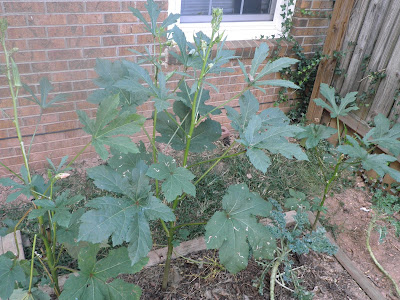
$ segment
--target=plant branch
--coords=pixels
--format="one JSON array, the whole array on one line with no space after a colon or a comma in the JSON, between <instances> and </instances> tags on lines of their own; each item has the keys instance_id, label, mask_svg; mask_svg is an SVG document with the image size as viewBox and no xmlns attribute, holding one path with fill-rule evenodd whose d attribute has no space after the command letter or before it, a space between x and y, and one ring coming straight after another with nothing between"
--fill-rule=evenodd
<instances>
[{"instance_id":1,"label":"plant branch","mask_svg":"<svg viewBox=\"0 0 400 300\"><path fill-rule=\"evenodd\" d=\"M21 180L23 183L24 181L24 180L21 176L16 173L11 169L3 163L0 161L0 165L4 167L5 168L15 176Z\"/></svg>"}]
</instances>

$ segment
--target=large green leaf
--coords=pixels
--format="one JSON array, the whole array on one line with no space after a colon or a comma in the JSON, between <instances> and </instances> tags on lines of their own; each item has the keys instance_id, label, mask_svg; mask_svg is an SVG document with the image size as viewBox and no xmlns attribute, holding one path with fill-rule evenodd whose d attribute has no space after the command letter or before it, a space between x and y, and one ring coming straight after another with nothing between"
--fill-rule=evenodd
<instances>
[{"instance_id":1,"label":"large green leaf","mask_svg":"<svg viewBox=\"0 0 400 300\"><path fill-rule=\"evenodd\" d=\"M42 291L36 288L32 288L30 293L28 290L18 289L14 290L12 295L10 296L9 300L50 300L50 296Z\"/></svg>"},{"instance_id":2,"label":"large green leaf","mask_svg":"<svg viewBox=\"0 0 400 300\"><path fill-rule=\"evenodd\" d=\"M162 143L170 144L172 148L179 151L185 149L188 138L188 136L191 120L191 111L184 103L176 101L173 105L174 111L179 120L174 116L172 116L173 120L164 112L158 114L156 128L161 135L155 139ZM197 125L194 130L191 138L190 151L198 153L211 150L216 147L213 143L219 139L221 135L221 126L219 122L207 118L206 120ZM180 125L178 126L179 121L180 121Z\"/></svg>"},{"instance_id":3,"label":"large green leaf","mask_svg":"<svg viewBox=\"0 0 400 300\"><path fill-rule=\"evenodd\" d=\"M145 118L141 116L127 112L120 114L117 109L119 105L119 95L113 95L102 101L97 111L97 115L95 120L91 120L84 111L78 111L78 116L82 124L84 125L83 130L92 136L92 144L97 152L103 160L107 159L109 154L104 145L105 144L110 146L124 153L137 153L138 151L137 146L127 137L122 137L118 135L131 135L139 131L145 122ZM113 137L117 135L119 137Z\"/></svg>"},{"instance_id":4,"label":"large green leaf","mask_svg":"<svg viewBox=\"0 0 400 300\"><path fill-rule=\"evenodd\" d=\"M108 160L108 164L115 170L119 173L127 175L127 173L130 173L133 168L135 168L137 163L141 160L146 163L150 164L152 157L151 153L147 151L146 147L142 141L140 141L138 147L140 153L128 153L126 154L116 150L117 149L111 149L112 157Z\"/></svg>"},{"instance_id":5,"label":"large green leaf","mask_svg":"<svg viewBox=\"0 0 400 300\"><path fill-rule=\"evenodd\" d=\"M255 78L255 80L259 80L263 77L269 74L278 72L285 68L289 67L294 64L298 62L298 60L296 59L284 57L276 60L267 62L265 66L259 73Z\"/></svg>"},{"instance_id":6,"label":"large green leaf","mask_svg":"<svg viewBox=\"0 0 400 300\"><path fill-rule=\"evenodd\" d=\"M165 221L174 221L175 217L171 209L150 193L151 187L149 183L149 178L145 175L148 168L143 162L139 162L131 172L131 180L128 176L124 177L115 171L108 167L97 169L89 175L95 179L95 184L106 189L126 195L122 198L106 197L95 198L86 205L92 209L82 215L79 231L79 240L95 243L99 243L107 239L111 236L114 245L118 245L124 242L129 242L128 251L133 264L146 255L152 247L152 240L148 222L159 218ZM108 180L104 177L112 176L112 180Z\"/></svg>"},{"instance_id":7,"label":"large green leaf","mask_svg":"<svg viewBox=\"0 0 400 300\"><path fill-rule=\"evenodd\" d=\"M337 150L342 153L347 155L351 158L357 161L361 162L362 167L367 171L372 169L377 172L378 176L383 176L388 173L391 177L397 181L400 181L400 172L388 166L389 163L396 161L396 158L392 156L384 154L370 154L363 148L359 144L354 138L350 136L346 136L346 138L349 143L338 147Z\"/></svg>"},{"instance_id":8,"label":"large green leaf","mask_svg":"<svg viewBox=\"0 0 400 300\"><path fill-rule=\"evenodd\" d=\"M110 251L109 255L105 258L100 260L96 260L96 255L100 248L98 245L91 245L81 250L78 259L78 265L80 270L76 276L71 275L65 283L63 291L59 299L62 300L79 299L92 300L127 300L140 299L141 291L139 287L133 284L128 283L120 279L111 280L121 274L133 274L138 272L144 267L148 260L147 258L143 258L135 264L131 266L127 249L123 247Z\"/></svg>"},{"instance_id":9,"label":"large green leaf","mask_svg":"<svg viewBox=\"0 0 400 300\"><path fill-rule=\"evenodd\" d=\"M320 87L320 91L323 96L328 100L329 104L319 98L313 100L317 105L322 107L326 109L331 112L331 118L335 118L339 116L346 116L350 111L359 109L355 104L357 92L348 93L345 97L340 100L339 106L336 104L335 89L326 84L322 83Z\"/></svg>"},{"instance_id":10,"label":"large green leaf","mask_svg":"<svg viewBox=\"0 0 400 300\"><path fill-rule=\"evenodd\" d=\"M373 144L377 144L382 147L386 148L392 153L397 156L400 155L400 123L396 123L391 129L390 126L390 120L383 115L379 113L374 119L375 127L368 132L363 139L363 142L368 145Z\"/></svg>"},{"instance_id":11,"label":"large green leaf","mask_svg":"<svg viewBox=\"0 0 400 300\"><path fill-rule=\"evenodd\" d=\"M6 254L0 255L0 299L8 299L13 292L16 282L24 282L26 279L24 271L17 260L12 259L10 256L13 256L11 252L7 252Z\"/></svg>"},{"instance_id":12,"label":"large green leaf","mask_svg":"<svg viewBox=\"0 0 400 300\"><path fill-rule=\"evenodd\" d=\"M334 134L337 133L337 130L333 128L318 124L311 124L303 128L306 129L295 136L297 137L295 138L302 139L306 139L306 141L305 145L307 149L313 148L317 146L319 142L323 139L327 139L328 138Z\"/></svg>"},{"instance_id":13,"label":"large green leaf","mask_svg":"<svg viewBox=\"0 0 400 300\"><path fill-rule=\"evenodd\" d=\"M37 98L35 94L30 87L25 84L21 84L27 92L33 97L29 98L25 98L27 99L34 102L40 106L41 110L57 106L55 104L55 103L64 101L69 97L65 94L61 94L56 96L51 99L53 100L47 101L49 93L54 89L50 82L49 82L48 78L44 77L42 78L41 78L39 82L40 86L40 100Z\"/></svg>"},{"instance_id":14,"label":"large green leaf","mask_svg":"<svg viewBox=\"0 0 400 300\"><path fill-rule=\"evenodd\" d=\"M208 222L206 226L205 240L208 249L219 249L219 254L221 262L230 272L236 273L243 269L247 266L249 255L249 244L253 250L253 254L257 259L268 258L272 258L276 247L275 241L267 229L262 225L257 222L256 216L268 217L273 206L270 203L262 199L259 195L250 192L247 186L243 184L230 186L222 201L223 211L216 212Z\"/></svg>"},{"instance_id":15,"label":"large green leaf","mask_svg":"<svg viewBox=\"0 0 400 300\"><path fill-rule=\"evenodd\" d=\"M193 180L195 176L187 169L182 167L177 167L175 159L160 153L158 156L158 163L152 164L148 170L146 174L151 177L160 180L164 180L162 186L162 190L167 201L170 202L174 200L184 192L195 197L196 193L195 187L190 180Z\"/></svg>"},{"instance_id":16,"label":"large green leaf","mask_svg":"<svg viewBox=\"0 0 400 300\"><path fill-rule=\"evenodd\" d=\"M192 90L185 81L181 81L183 82L179 85L180 92L177 92L178 100L182 101L187 107L191 109L193 105L193 101L195 93ZM201 90L198 97L196 107L197 105L196 111L201 115L207 115L210 111L214 109L215 107L211 105L207 105L204 103L210 99L210 94L208 90L202 89ZM220 114L221 110L217 109L212 112L213 115Z\"/></svg>"}]
</instances>

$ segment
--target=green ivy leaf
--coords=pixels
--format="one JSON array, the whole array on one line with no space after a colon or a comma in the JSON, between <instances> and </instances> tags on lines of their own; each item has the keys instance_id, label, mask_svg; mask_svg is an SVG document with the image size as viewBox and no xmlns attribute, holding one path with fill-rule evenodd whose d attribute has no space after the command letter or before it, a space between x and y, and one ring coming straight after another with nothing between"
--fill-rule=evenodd
<instances>
[{"instance_id":1,"label":"green ivy leaf","mask_svg":"<svg viewBox=\"0 0 400 300\"><path fill-rule=\"evenodd\" d=\"M334 134L337 133L337 130L333 128L318 124L311 124L303 128L306 129L295 136L297 137L295 138L302 139L306 139L306 141L305 145L307 149L313 148L317 146L319 142L323 139L327 139L328 138Z\"/></svg>"},{"instance_id":2,"label":"green ivy leaf","mask_svg":"<svg viewBox=\"0 0 400 300\"><path fill-rule=\"evenodd\" d=\"M377 144L382 147L386 148L392 153L397 156L400 155L400 123L396 123L391 129L390 126L390 120L383 115L379 113L374 119L375 127L373 128L364 136L363 141L366 145Z\"/></svg>"},{"instance_id":3,"label":"green ivy leaf","mask_svg":"<svg viewBox=\"0 0 400 300\"><path fill-rule=\"evenodd\" d=\"M360 109L356 106L354 106L356 99L357 92L348 93L345 97L341 99L339 107L336 103L335 93L335 89L326 84L322 83L320 87L320 91L323 96L327 99L330 105L321 99L319 98L313 100L317 105L322 107L326 109L331 112L331 118L335 118L339 116L346 116L350 111Z\"/></svg>"},{"instance_id":4,"label":"green ivy leaf","mask_svg":"<svg viewBox=\"0 0 400 300\"><path fill-rule=\"evenodd\" d=\"M146 174L148 176L160 180L164 180L164 181L161 187L165 197L168 202L170 202L174 200L184 192L195 197L196 193L196 188L191 182L195 177L188 169L181 167L177 167L175 159L172 158L161 153L159 153L158 158L158 163L151 165Z\"/></svg>"},{"instance_id":5,"label":"green ivy leaf","mask_svg":"<svg viewBox=\"0 0 400 300\"><path fill-rule=\"evenodd\" d=\"M244 184L230 186L222 201L223 211L216 212L208 222L206 226L205 240L208 249L219 249L220 262L232 273L236 273L243 269L247 266L249 255L249 245L251 246L254 255L257 259L266 258L272 258L276 247L275 241L267 228L257 222L256 216L261 216L265 217L269 216L272 208L271 204L263 199L258 195L249 191L248 187Z\"/></svg>"},{"instance_id":6,"label":"green ivy leaf","mask_svg":"<svg viewBox=\"0 0 400 300\"><path fill-rule=\"evenodd\" d=\"M10 252L5 253L7 254L0 255L0 299L8 299L12 295L16 282L25 282L26 278L24 271L17 260L12 259L8 256L14 255Z\"/></svg>"},{"instance_id":7,"label":"green ivy leaf","mask_svg":"<svg viewBox=\"0 0 400 300\"><path fill-rule=\"evenodd\" d=\"M71 275L65 283L63 291L59 300L81 299L94 300L119 300L124 299L129 300L136 299L140 299L141 291L139 287L133 284L128 283L120 279L111 280L121 274L133 274L139 272L146 264L149 259L145 258L142 259L131 267L127 249L123 247L110 251L108 257L97 261L96 256L100 248L98 245L91 245L81 250L78 259L78 265L80 269L77 276Z\"/></svg>"}]
</instances>

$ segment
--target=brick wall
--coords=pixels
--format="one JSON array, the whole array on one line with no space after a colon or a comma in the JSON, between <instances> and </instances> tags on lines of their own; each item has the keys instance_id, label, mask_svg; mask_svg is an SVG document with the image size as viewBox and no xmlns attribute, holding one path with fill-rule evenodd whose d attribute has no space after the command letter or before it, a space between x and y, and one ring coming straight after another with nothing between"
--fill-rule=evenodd
<instances>
[{"instance_id":1,"label":"brick wall","mask_svg":"<svg viewBox=\"0 0 400 300\"><path fill-rule=\"evenodd\" d=\"M151 46L150 36L144 32L141 24L128 10L129 5L144 11L145 1L125 1L121 0L103 1L81 0L52 2L48 1L15 1L1 1L0 6L0 15L8 20L9 26L7 44L11 47L16 47L20 50L14 56L19 68L23 82L29 85L35 92L39 93L38 83L41 77L48 77L54 87L51 95L68 92L69 98L59 107L46 110L42 118L31 153L32 169L42 169L46 163L46 156L57 161L63 156L75 154L90 140L81 129L74 110L79 109L87 111L90 115L94 116L94 106L87 103L84 99L96 88L92 81L96 76L93 69L96 57L114 60L120 58L137 59L128 49L143 51L145 45ZM292 32L304 46L307 52L313 52L322 42L328 26L328 18L316 16L305 16L300 13L301 8L316 11L331 11L333 1L315 1L297 0L295 17ZM0 76L0 145L0 161L17 171L22 163L15 130L11 120L6 116L12 114L11 101L4 76ZM231 65L236 73L208 80L220 89L219 93L212 92L212 101L217 104L222 102L244 86L244 81L238 63L232 60ZM25 144L29 144L30 138L35 129L34 125L39 116L40 110L32 102L26 101L21 93L19 113L21 117L21 129L24 136ZM227 47L236 51L236 55L242 56L245 64L249 65L255 48L260 42L251 40L227 42ZM278 88L268 88L266 96L259 92L255 93L264 108L272 106L276 98ZM150 117L152 109L151 103L146 103L139 109L146 117ZM283 44L280 55L290 55L290 45ZM168 1L158 2L163 9L162 16L167 16ZM95 157L93 149L88 148L81 158ZM270 39L268 43L273 50L278 45ZM168 66L171 70L177 67L171 59ZM0 167L0 177L7 173L5 169ZM222 116L217 119L225 124L227 120ZM0 61L5 62L0 51Z\"/></svg>"}]
</instances>

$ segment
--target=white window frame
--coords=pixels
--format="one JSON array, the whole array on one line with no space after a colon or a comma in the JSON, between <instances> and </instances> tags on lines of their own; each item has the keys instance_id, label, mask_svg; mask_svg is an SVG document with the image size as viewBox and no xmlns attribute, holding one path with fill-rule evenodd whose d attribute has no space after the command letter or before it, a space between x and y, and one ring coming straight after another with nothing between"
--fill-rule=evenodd
<instances>
[{"instance_id":1,"label":"white window frame","mask_svg":"<svg viewBox=\"0 0 400 300\"><path fill-rule=\"evenodd\" d=\"M227 37L227 41L246 40L258 39L262 36L267 37L281 33L283 19L281 15L282 12L281 5L285 4L286 0L277 0L273 21L262 21L244 22L240 21L236 22L222 22L220 26L220 32L225 31L225 36ZM211 27L210 23L181 23L179 19L176 24L185 34L188 41L193 41L193 35L195 32L202 31L209 36L211 35ZM172 13L179 14L181 7L181 0L168 0L168 13ZM294 10L294 6L290 9Z\"/></svg>"}]
</instances>

